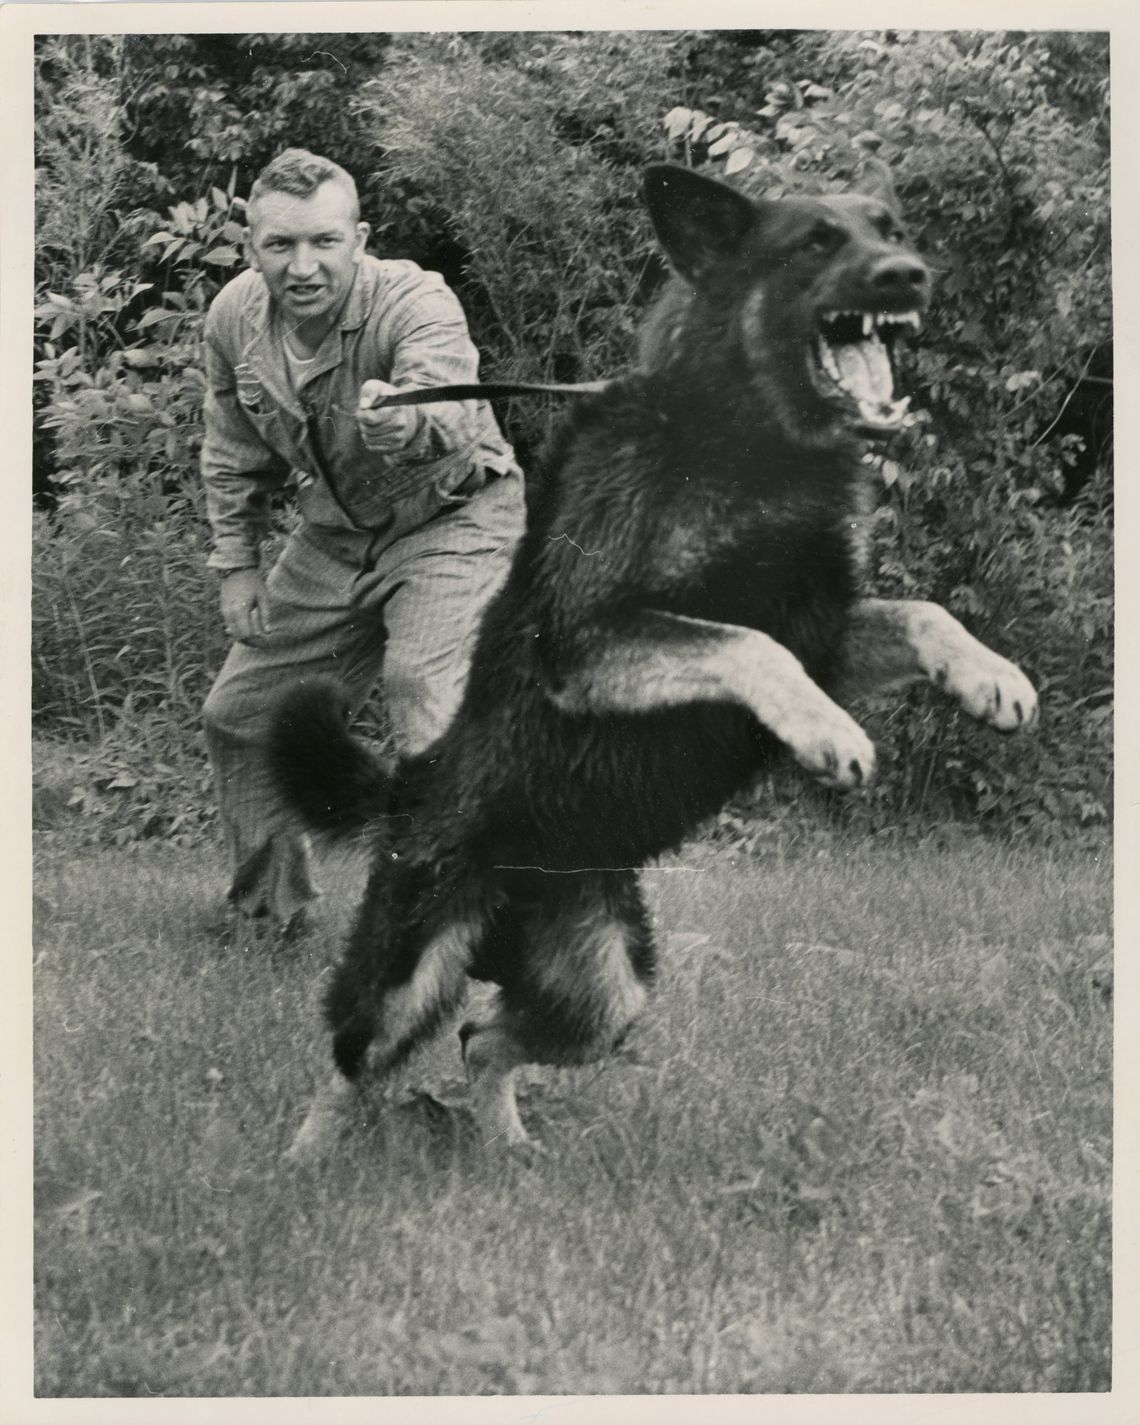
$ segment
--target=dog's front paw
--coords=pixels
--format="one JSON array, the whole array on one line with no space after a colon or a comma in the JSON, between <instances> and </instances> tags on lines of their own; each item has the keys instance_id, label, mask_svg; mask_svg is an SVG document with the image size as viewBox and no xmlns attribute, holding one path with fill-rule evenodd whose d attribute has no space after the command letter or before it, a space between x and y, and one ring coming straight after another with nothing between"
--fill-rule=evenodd
<instances>
[{"instance_id":1,"label":"dog's front paw","mask_svg":"<svg viewBox=\"0 0 1140 1425\"><path fill-rule=\"evenodd\" d=\"M950 659L934 672L934 681L958 701L969 715L1003 732L1032 729L1038 718L1038 699L1034 687L1017 666L983 646L979 651L960 658Z\"/></svg>"},{"instance_id":2,"label":"dog's front paw","mask_svg":"<svg viewBox=\"0 0 1140 1425\"><path fill-rule=\"evenodd\" d=\"M825 707L806 712L797 719L784 738L798 763L826 786L842 790L852 790L867 786L875 775L876 757L874 745L863 730L848 714L828 700Z\"/></svg>"}]
</instances>

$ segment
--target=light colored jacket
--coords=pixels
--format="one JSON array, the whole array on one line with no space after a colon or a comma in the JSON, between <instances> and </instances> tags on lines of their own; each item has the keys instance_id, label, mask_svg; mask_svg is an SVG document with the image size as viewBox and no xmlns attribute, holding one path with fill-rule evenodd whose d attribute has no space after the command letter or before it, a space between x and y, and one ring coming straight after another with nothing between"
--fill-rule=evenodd
<instances>
[{"instance_id":1,"label":"light colored jacket","mask_svg":"<svg viewBox=\"0 0 1140 1425\"><path fill-rule=\"evenodd\" d=\"M461 305L440 276L409 262L363 256L338 320L321 345L296 395L285 362L283 323L260 274L247 270L222 288L208 312L205 331L207 385L202 470L215 547L207 563L222 570L257 566L261 541L268 532L270 495L294 481L303 521L323 528L365 530L381 536L377 549L418 528L449 503L470 495L491 474L518 473L515 457L486 402L445 402L412 409L419 419L410 442L397 452L369 452L362 443L354 421L362 383L374 377L404 388L478 381L478 353L470 339Z\"/></svg>"}]
</instances>

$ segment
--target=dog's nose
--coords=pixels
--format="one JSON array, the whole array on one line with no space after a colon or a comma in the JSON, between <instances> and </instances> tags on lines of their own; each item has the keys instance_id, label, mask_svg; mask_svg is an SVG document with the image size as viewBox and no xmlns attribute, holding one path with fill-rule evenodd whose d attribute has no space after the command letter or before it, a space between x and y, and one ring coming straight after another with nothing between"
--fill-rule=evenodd
<instances>
[{"instance_id":1,"label":"dog's nose","mask_svg":"<svg viewBox=\"0 0 1140 1425\"><path fill-rule=\"evenodd\" d=\"M928 280L928 272L924 264L912 257L894 255L880 259L871 273L872 284L877 291L885 293L902 293L911 294L924 288Z\"/></svg>"}]
</instances>

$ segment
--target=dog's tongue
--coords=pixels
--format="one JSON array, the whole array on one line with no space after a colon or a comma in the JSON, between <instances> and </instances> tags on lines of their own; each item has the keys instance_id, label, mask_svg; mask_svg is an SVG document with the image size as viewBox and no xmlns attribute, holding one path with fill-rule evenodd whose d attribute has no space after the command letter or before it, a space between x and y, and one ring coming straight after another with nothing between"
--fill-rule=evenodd
<instances>
[{"instance_id":1,"label":"dog's tongue","mask_svg":"<svg viewBox=\"0 0 1140 1425\"><path fill-rule=\"evenodd\" d=\"M832 348L843 387L869 412L889 403L894 392L890 362L885 345L876 336L863 341L838 345Z\"/></svg>"}]
</instances>

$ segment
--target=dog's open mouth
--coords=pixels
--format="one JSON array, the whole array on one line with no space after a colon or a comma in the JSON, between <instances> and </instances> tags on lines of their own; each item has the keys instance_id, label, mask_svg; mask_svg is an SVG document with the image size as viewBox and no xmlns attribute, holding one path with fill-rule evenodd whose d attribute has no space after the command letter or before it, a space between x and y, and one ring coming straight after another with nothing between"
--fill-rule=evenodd
<instances>
[{"instance_id":1,"label":"dog's open mouth","mask_svg":"<svg viewBox=\"0 0 1140 1425\"><path fill-rule=\"evenodd\" d=\"M829 311L821 315L814 351L817 384L822 394L834 398L836 391L857 410L860 425L868 435L888 434L901 427L909 406L909 397L894 400L893 346L897 340L919 329L922 319L917 309L905 312Z\"/></svg>"}]
</instances>

